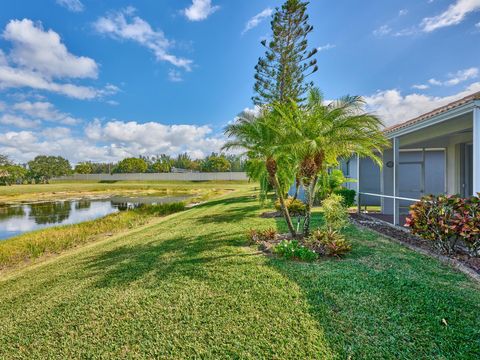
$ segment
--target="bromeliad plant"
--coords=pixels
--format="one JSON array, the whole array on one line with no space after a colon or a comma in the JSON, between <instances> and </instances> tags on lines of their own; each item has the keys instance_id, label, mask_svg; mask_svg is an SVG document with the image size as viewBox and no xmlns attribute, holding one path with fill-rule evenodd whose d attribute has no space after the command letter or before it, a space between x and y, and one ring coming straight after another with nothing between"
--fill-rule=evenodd
<instances>
[{"instance_id":1,"label":"bromeliad plant","mask_svg":"<svg viewBox=\"0 0 480 360\"><path fill-rule=\"evenodd\" d=\"M459 242L463 242L468 248L472 256L480 256L480 200L478 196L474 196L469 198L462 198L458 196L443 195L435 196L431 195L424 198L410 207L410 212L405 225L411 229L412 233L416 234L425 239L433 242L434 246L442 253L450 254L454 253Z\"/></svg>"}]
</instances>

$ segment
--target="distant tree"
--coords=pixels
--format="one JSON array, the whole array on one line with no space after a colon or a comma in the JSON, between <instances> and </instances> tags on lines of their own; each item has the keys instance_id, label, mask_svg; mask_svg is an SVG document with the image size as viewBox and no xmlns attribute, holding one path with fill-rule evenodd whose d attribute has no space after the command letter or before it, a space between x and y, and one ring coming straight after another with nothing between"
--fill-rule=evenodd
<instances>
[{"instance_id":1,"label":"distant tree","mask_svg":"<svg viewBox=\"0 0 480 360\"><path fill-rule=\"evenodd\" d=\"M214 153L212 153L212 154L203 160L201 166L201 171L206 172L226 172L230 171L231 167L230 163L224 155L218 155Z\"/></svg>"},{"instance_id":2,"label":"distant tree","mask_svg":"<svg viewBox=\"0 0 480 360\"><path fill-rule=\"evenodd\" d=\"M92 169L92 174L111 174L111 173L115 167L115 164L111 163L89 163Z\"/></svg>"},{"instance_id":3,"label":"distant tree","mask_svg":"<svg viewBox=\"0 0 480 360\"><path fill-rule=\"evenodd\" d=\"M176 168L185 169L192 169L192 163L193 161L190 156L186 153L182 153L177 156L173 162L173 166Z\"/></svg>"},{"instance_id":4,"label":"distant tree","mask_svg":"<svg viewBox=\"0 0 480 360\"><path fill-rule=\"evenodd\" d=\"M10 165L11 163L11 162L8 157L8 156L0 154L0 166L6 165Z\"/></svg>"},{"instance_id":5,"label":"distant tree","mask_svg":"<svg viewBox=\"0 0 480 360\"><path fill-rule=\"evenodd\" d=\"M147 162L148 166L147 172L151 173L166 173L171 172L171 169L173 165L173 160L170 156L165 154L160 154L162 155L158 155L150 157L141 157Z\"/></svg>"},{"instance_id":6,"label":"distant tree","mask_svg":"<svg viewBox=\"0 0 480 360\"><path fill-rule=\"evenodd\" d=\"M119 162L116 166L114 172L117 173L144 173L146 172L148 168L148 164L147 163L144 159L138 158L126 158Z\"/></svg>"},{"instance_id":7,"label":"distant tree","mask_svg":"<svg viewBox=\"0 0 480 360\"><path fill-rule=\"evenodd\" d=\"M19 165L10 164L6 165L0 165L0 185L10 185L14 184L21 183L26 179L27 174L27 170L23 167Z\"/></svg>"},{"instance_id":8,"label":"distant tree","mask_svg":"<svg viewBox=\"0 0 480 360\"><path fill-rule=\"evenodd\" d=\"M225 155L225 157L230 163L231 167L230 171L235 172L242 172L246 170L246 166L245 161L242 156L234 155Z\"/></svg>"},{"instance_id":9,"label":"distant tree","mask_svg":"<svg viewBox=\"0 0 480 360\"><path fill-rule=\"evenodd\" d=\"M87 162L80 162L82 163L78 163L75 167L74 172L78 174L91 174L92 172L92 167L91 163Z\"/></svg>"},{"instance_id":10,"label":"distant tree","mask_svg":"<svg viewBox=\"0 0 480 360\"><path fill-rule=\"evenodd\" d=\"M314 56L318 49L308 50L308 36L314 28L308 24L307 3L299 0L287 0L281 8L277 8L271 23L272 39L267 45L267 39L261 42L266 49L265 57L259 59L255 68L256 72L254 89L256 94L252 99L255 105L263 105L277 102L284 103L288 101L303 102L305 94L314 84L305 82L305 78L318 70Z\"/></svg>"},{"instance_id":11,"label":"distant tree","mask_svg":"<svg viewBox=\"0 0 480 360\"><path fill-rule=\"evenodd\" d=\"M48 156L43 155L35 157L36 158L28 163L28 167L30 175L33 180L38 183L48 183L53 177L57 177L67 175L71 173L71 167L69 161L59 156Z\"/></svg>"}]
</instances>

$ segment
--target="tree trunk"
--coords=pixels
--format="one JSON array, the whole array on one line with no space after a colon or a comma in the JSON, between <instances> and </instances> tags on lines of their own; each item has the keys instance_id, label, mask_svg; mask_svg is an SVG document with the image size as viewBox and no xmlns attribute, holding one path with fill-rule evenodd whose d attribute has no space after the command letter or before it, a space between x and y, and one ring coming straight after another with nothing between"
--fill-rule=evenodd
<instances>
[{"instance_id":1,"label":"tree trunk","mask_svg":"<svg viewBox=\"0 0 480 360\"><path fill-rule=\"evenodd\" d=\"M276 174L272 177L277 196L279 200L282 213L287 223L287 226L293 238L296 238L297 236L296 232L294 227L289 213L288 208L285 203L284 195L282 193L280 189L280 185L278 181Z\"/></svg>"},{"instance_id":2,"label":"tree trunk","mask_svg":"<svg viewBox=\"0 0 480 360\"><path fill-rule=\"evenodd\" d=\"M309 236L310 232L311 215L315 196L315 191L316 185L318 181L318 175L315 175L308 185L305 190L306 194L306 212L304 226L303 230L303 234L305 238Z\"/></svg>"}]
</instances>

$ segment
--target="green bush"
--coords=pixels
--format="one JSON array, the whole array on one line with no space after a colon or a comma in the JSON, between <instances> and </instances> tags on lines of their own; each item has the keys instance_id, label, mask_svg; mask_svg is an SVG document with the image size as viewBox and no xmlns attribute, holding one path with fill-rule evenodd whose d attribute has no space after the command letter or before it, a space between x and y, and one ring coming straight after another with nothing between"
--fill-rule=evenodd
<instances>
[{"instance_id":1,"label":"green bush","mask_svg":"<svg viewBox=\"0 0 480 360\"><path fill-rule=\"evenodd\" d=\"M334 189L334 194L336 194L342 196L342 205L347 208L351 207L355 204L356 192L355 190L349 189L342 187L342 188L335 190Z\"/></svg>"},{"instance_id":2,"label":"green bush","mask_svg":"<svg viewBox=\"0 0 480 360\"><path fill-rule=\"evenodd\" d=\"M325 220L326 224L326 228L334 231L343 229L348 223L348 214L347 210L343 205L341 196L336 194L332 194L322 201L322 207L323 213Z\"/></svg>"},{"instance_id":3,"label":"green bush","mask_svg":"<svg viewBox=\"0 0 480 360\"><path fill-rule=\"evenodd\" d=\"M285 200L285 203L291 216L304 216L306 212L306 208L305 204L301 201L297 199L292 199L294 198L290 197ZM275 207L277 211L281 211L280 201L278 199L275 203Z\"/></svg>"},{"instance_id":4,"label":"green bush","mask_svg":"<svg viewBox=\"0 0 480 360\"><path fill-rule=\"evenodd\" d=\"M315 261L318 257L317 253L305 246L300 244L297 240L283 240L273 248L273 252L279 256L284 258L309 262Z\"/></svg>"},{"instance_id":5,"label":"green bush","mask_svg":"<svg viewBox=\"0 0 480 360\"><path fill-rule=\"evenodd\" d=\"M410 227L411 231L425 239L432 241L435 247L440 251L449 254L455 252L457 243L462 240L469 249L472 256L478 256L480 253L480 198L476 196L468 198L462 198L456 195L454 196L438 195L440 196L428 196L424 198L410 207L410 211L405 226Z\"/></svg>"}]
</instances>

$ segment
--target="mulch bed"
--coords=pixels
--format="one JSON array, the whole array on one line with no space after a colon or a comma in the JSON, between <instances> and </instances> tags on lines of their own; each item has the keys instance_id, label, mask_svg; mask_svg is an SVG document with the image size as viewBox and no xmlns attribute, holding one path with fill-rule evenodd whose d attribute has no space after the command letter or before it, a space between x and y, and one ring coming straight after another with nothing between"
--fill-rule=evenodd
<instances>
[{"instance_id":1,"label":"mulch bed","mask_svg":"<svg viewBox=\"0 0 480 360\"><path fill-rule=\"evenodd\" d=\"M361 214L351 213L350 216L353 222L358 225L371 229L396 241L401 243L414 250L430 256L432 256L452 265L463 272L479 281L480 281L480 258L472 257L464 253L460 253L450 256L440 255L431 242L411 234L408 230L395 227L380 220Z\"/></svg>"}]
</instances>

